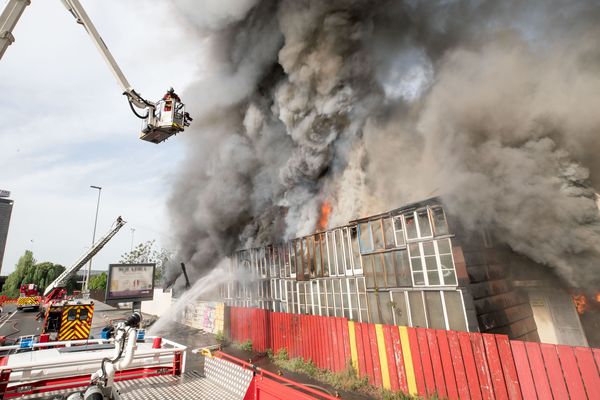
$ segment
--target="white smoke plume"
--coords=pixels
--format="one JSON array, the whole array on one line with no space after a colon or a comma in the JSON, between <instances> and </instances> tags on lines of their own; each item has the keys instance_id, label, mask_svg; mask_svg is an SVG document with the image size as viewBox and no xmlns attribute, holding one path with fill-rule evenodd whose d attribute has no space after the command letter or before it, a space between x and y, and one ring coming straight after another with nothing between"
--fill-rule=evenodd
<instances>
[{"instance_id":1,"label":"white smoke plume","mask_svg":"<svg viewBox=\"0 0 600 400\"><path fill-rule=\"evenodd\" d=\"M189 266L195 280L237 248L261 244L312 232L319 216L319 205L327 199L334 206L330 225L440 194L450 209L467 226L493 225L498 238L519 252L556 270L568 283L579 286L596 284L600 262L600 221L592 188L600 187L600 114L597 110L600 98L600 4L593 1L483 1L301 0L209 1L206 6L190 1L173 1L204 46L202 77L182 94L196 120L187 136L189 150L171 197L172 227L178 240L178 257ZM179 269L168 270L169 279L176 279Z\"/></svg>"}]
</instances>

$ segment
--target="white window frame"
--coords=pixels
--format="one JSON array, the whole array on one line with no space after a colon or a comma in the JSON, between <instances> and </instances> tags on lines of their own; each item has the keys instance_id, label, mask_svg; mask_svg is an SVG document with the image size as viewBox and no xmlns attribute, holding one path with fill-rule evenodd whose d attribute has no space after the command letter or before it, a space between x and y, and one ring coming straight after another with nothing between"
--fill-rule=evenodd
<instances>
[{"instance_id":1,"label":"white window frame","mask_svg":"<svg viewBox=\"0 0 600 400\"><path fill-rule=\"evenodd\" d=\"M394 234L395 242L397 248L402 248L407 246L407 240L405 223L403 214L398 214L400 215L393 216L392 219L393 226L394 230ZM401 227L401 231L396 230L396 218L399 218ZM398 232L401 232L401 234L404 240L403 243L399 243L398 240Z\"/></svg>"},{"instance_id":2,"label":"white window frame","mask_svg":"<svg viewBox=\"0 0 600 400\"><path fill-rule=\"evenodd\" d=\"M312 307L311 314L316 315L320 315L321 305L319 288L318 281L316 280L307 281L307 284L310 285L311 291L311 299Z\"/></svg>"},{"instance_id":3,"label":"white window frame","mask_svg":"<svg viewBox=\"0 0 600 400\"><path fill-rule=\"evenodd\" d=\"M352 260L353 274L354 275L363 275L362 254L361 256L360 250L360 246L358 228L357 226L357 230L356 243L358 251L358 255L354 254L354 249L352 245L352 243L350 243L350 255ZM359 262L357 267L355 260L355 256L357 256ZM349 231L349 238L350 242L352 241L352 237L350 233L350 228Z\"/></svg>"},{"instance_id":4,"label":"white window frame","mask_svg":"<svg viewBox=\"0 0 600 400\"><path fill-rule=\"evenodd\" d=\"M434 236L445 236L450 234L450 231L446 214L445 210L442 206L438 205L436 205L428 207L428 211L430 215L430 222ZM444 234L439 234L437 233L436 228L435 219L433 214L435 209L437 209L441 210L444 217L444 219L448 232Z\"/></svg>"},{"instance_id":5,"label":"white window frame","mask_svg":"<svg viewBox=\"0 0 600 400\"><path fill-rule=\"evenodd\" d=\"M462 309L462 315L464 319L467 330L468 332L469 327L462 290L458 289L454 290L394 290L390 291L390 300L393 301L392 293L403 293L404 298L407 309L409 325L410 327L414 327L410 300L408 294L410 292L415 292L419 293L425 315L426 327L430 328L430 320L424 296L425 292L432 292L436 293L440 296L444 320L445 328L446 330L450 329L449 324L449 318L446 303L445 294L449 292L458 292L460 297ZM394 325L398 324L395 313L393 315Z\"/></svg>"},{"instance_id":6,"label":"white window frame","mask_svg":"<svg viewBox=\"0 0 600 400\"><path fill-rule=\"evenodd\" d=\"M412 243L414 245L418 245L420 254L419 257L421 259L422 267L422 271L424 279L424 285L416 284L414 280L413 257L411 253L410 246L407 246L407 249L409 257L409 262L411 273L411 279L413 287L454 287L458 286L458 279L456 275L456 268L452 250L452 243L450 238L445 238L447 239L431 240L431 241ZM444 281L442 272L440 254L438 244L438 240L448 240L450 248L450 255L452 259L452 267L455 277L456 283L452 284L446 284ZM430 284L429 282L428 271L426 265L423 244L427 242L432 242L434 247L434 254L436 262L436 271L437 271L440 284Z\"/></svg>"},{"instance_id":7,"label":"white window frame","mask_svg":"<svg viewBox=\"0 0 600 400\"><path fill-rule=\"evenodd\" d=\"M346 272L346 263L344 251L345 251L344 246L344 237L342 229L335 229L333 236L335 250L336 264L336 272L335 276L345 276ZM341 252L342 258L341 263L338 256L338 243L341 248ZM340 272L341 269L341 274Z\"/></svg>"}]
</instances>

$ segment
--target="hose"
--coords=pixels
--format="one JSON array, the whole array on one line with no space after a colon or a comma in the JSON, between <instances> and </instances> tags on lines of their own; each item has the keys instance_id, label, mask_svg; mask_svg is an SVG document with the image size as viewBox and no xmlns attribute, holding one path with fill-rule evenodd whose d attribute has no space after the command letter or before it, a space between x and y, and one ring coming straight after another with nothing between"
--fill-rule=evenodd
<instances>
[{"instance_id":1,"label":"hose","mask_svg":"<svg viewBox=\"0 0 600 400\"><path fill-rule=\"evenodd\" d=\"M105 367L105 363L109 362L109 363L113 364L120 359L123 353L126 341L128 335L125 335L121 341L120 345L119 346L119 351L117 355L114 359L107 358L103 358L101 364L101 369L103 374L102 377L105 381L107 378L107 373ZM125 330L123 329L118 329L116 333L115 334L115 338L116 338L119 331L121 331L125 332Z\"/></svg>"},{"instance_id":2,"label":"hose","mask_svg":"<svg viewBox=\"0 0 600 400\"><path fill-rule=\"evenodd\" d=\"M148 118L149 114L149 109L147 112L145 116L139 114L135 109L131 101L128 98L128 102L131 109L134 114L135 115L139 118L141 119L145 119Z\"/></svg>"}]
</instances>

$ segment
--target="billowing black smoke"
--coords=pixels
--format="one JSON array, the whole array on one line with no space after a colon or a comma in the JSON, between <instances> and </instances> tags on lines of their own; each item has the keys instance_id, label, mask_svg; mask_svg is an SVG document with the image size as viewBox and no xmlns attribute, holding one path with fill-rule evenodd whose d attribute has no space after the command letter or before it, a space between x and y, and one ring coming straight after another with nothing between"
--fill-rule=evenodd
<instances>
[{"instance_id":1,"label":"billowing black smoke","mask_svg":"<svg viewBox=\"0 0 600 400\"><path fill-rule=\"evenodd\" d=\"M433 195L443 195L448 206L469 226L494 225L498 236L516 250L557 270L563 278L578 286L591 285L600 265L600 223L593 187L600 187L600 112L600 6L597 2L537 1L483 1L231 0L197 2L178 0L173 3L180 10L188 30L201 46L199 79L183 94L193 115L198 117L188 135L188 153L171 197L172 226L177 238L178 258L193 268L196 279L235 249L310 232L315 227L320 203L326 200L333 204L332 225L369 213L374 213ZM169 278L174 279L180 270L169 270Z\"/></svg>"}]
</instances>

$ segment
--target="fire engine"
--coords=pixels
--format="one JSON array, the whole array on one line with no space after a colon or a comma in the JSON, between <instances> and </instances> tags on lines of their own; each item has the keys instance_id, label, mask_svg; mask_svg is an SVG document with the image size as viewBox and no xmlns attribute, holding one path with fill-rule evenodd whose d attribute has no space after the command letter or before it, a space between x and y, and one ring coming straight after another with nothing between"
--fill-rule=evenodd
<instances>
[{"instance_id":1,"label":"fire engine","mask_svg":"<svg viewBox=\"0 0 600 400\"><path fill-rule=\"evenodd\" d=\"M119 216L108 233L101 237L80 259L67 269L45 289L44 296L42 333L48 335L49 339L54 341L83 340L89 338L94 310L94 302L86 298L76 298L68 297L65 286L69 279L74 276L84 265L106 245L127 222ZM84 290L83 296L87 297L87 286Z\"/></svg>"},{"instance_id":2,"label":"fire engine","mask_svg":"<svg viewBox=\"0 0 600 400\"><path fill-rule=\"evenodd\" d=\"M190 125L192 118L185 110L185 106L172 88L168 91L162 99L157 102L152 102L143 98L130 84L84 9L78 0L62 0L63 4L76 20L78 24L82 25L101 54L122 89L132 111L137 117L143 120L140 139L157 144L180 132ZM15 40L12 32L26 7L30 4L30 0L9 0L4 10L0 16L0 60L10 44ZM136 108L143 111L138 112Z\"/></svg>"},{"instance_id":3,"label":"fire engine","mask_svg":"<svg viewBox=\"0 0 600 400\"><path fill-rule=\"evenodd\" d=\"M20 293L19 297L17 300L17 310L22 310L29 309L38 310L40 306L41 300L39 293L38 286L34 284L22 284L19 291Z\"/></svg>"}]
</instances>

